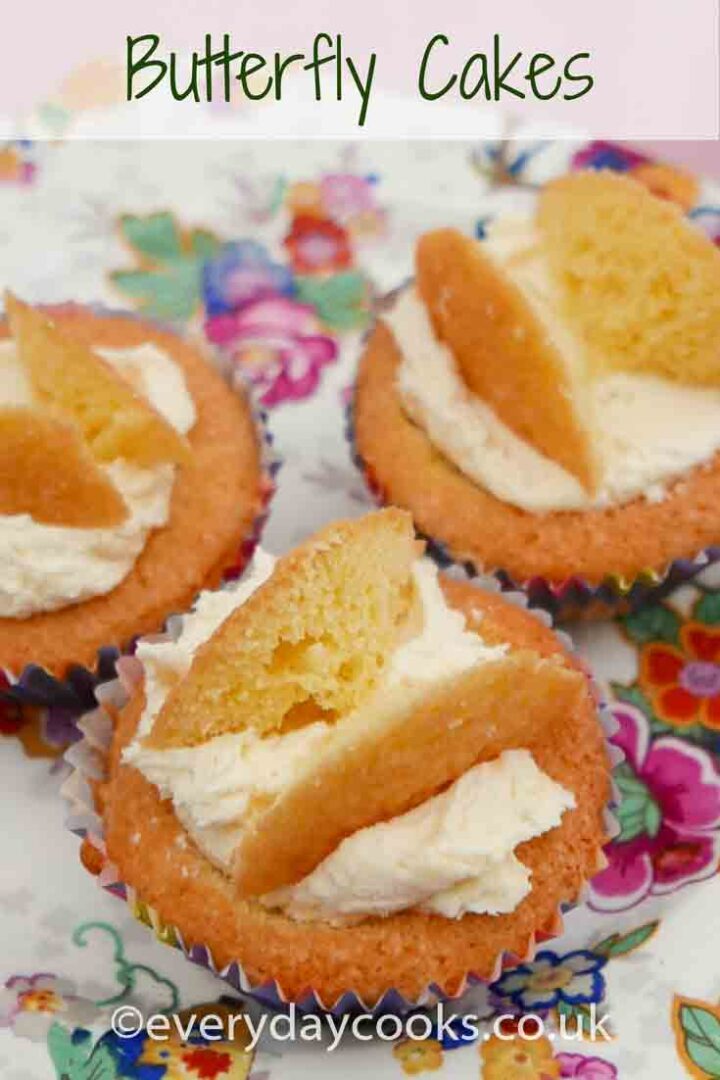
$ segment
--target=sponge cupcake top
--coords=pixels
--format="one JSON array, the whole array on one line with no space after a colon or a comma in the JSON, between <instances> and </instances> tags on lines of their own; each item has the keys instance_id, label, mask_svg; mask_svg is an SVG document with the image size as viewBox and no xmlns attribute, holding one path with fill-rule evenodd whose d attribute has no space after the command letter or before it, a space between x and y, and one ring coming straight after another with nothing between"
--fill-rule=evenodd
<instances>
[{"instance_id":1,"label":"sponge cupcake top","mask_svg":"<svg viewBox=\"0 0 720 1080\"><path fill-rule=\"evenodd\" d=\"M713 459L720 445L720 251L674 209L632 180L608 173L576 174L549 184L541 193L533 217L498 219L480 244L447 229L426 235L418 244L416 286L404 292L384 317L401 355L396 382L405 409L443 454L469 478L503 501L535 513L621 505L638 497L657 501L686 472Z\"/></svg>"},{"instance_id":2,"label":"sponge cupcake top","mask_svg":"<svg viewBox=\"0 0 720 1080\"><path fill-rule=\"evenodd\" d=\"M236 894L301 919L355 919L417 907L454 919L469 911L511 911L529 890L529 876L514 854L515 846L555 827L577 797L537 767L533 747L569 748L574 738L572 716L589 701L587 681L564 660L482 638L482 619L473 627L445 601L434 566L419 556L408 515L392 510L331 527L276 564L263 554L240 587L201 597L175 641L141 643L137 653L145 669L144 712L124 758L173 801L176 814L204 855L233 879ZM505 826L490 829L495 798L503 798ZM257 717L251 707L253 688L257 688ZM535 796L518 797L519 783ZM283 689L282 701L268 692Z\"/></svg>"},{"instance_id":3,"label":"sponge cupcake top","mask_svg":"<svg viewBox=\"0 0 720 1080\"><path fill-rule=\"evenodd\" d=\"M11 516L26 514L39 523L81 527L116 526L127 519L128 509L118 490L89 452L76 427L47 412L39 412L24 406L0 406L0 514Z\"/></svg>"},{"instance_id":4,"label":"sponge cupcake top","mask_svg":"<svg viewBox=\"0 0 720 1080\"><path fill-rule=\"evenodd\" d=\"M129 573L151 530L167 523L177 469L191 454L186 436L195 423L195 410L182 374L170 358L148 344L140 350L106 350L105 357L43 313L8 294L6 302L10 336L0 342L0 367L3 377L0 392L0 556L4 569L0 593L0 618L25 619L37 613L52 611L111 590Z\"/></svg>"},{"instance_id":5,"label":"sponge cupcake top","mask_svg":"<svg viewBox=\"0 0 720 1080\"><path fill-rule=\"evenodd\" d=\"M544 188L538 201L537 224L548 262L559 285L563 314L584 341L594 371L616 370L664 377L678 383L720 388L720 250L698 229L690 224L678 205L650 194L646 188L628 177L610 172L585 172L555 180Z\"/></svg>"},{"instance_id":6,"label":"sponge cupcake top","mask_svg":"<svg viewBox=\"0 0 720 1080\"><path fill-rule=\"evenodd\" d=\"M576 477L584 489L594 490L598 469L596 452L588 428L583 366L569 363L574 357L553 332L551 323L535 310L532 298L527 295L520 267L534 256L528 249L515 256L519 273L499 268L486 245L476 243L450 228L423 235L418 244L416 255L417 291L429 315L437 338L446 345L454 357L459 374L469 391L487 403L503 424Z\"/></svg>"}]
</instances>

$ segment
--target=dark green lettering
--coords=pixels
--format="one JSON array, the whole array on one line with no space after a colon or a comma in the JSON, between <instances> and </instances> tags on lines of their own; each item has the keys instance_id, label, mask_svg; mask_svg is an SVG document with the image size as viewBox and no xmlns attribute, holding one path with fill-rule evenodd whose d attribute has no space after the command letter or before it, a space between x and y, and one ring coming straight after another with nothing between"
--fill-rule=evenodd
<instances>
[{"instance_id":1,"label":"dark green lettering","mask_svg":"<svg viewBox=\"0 0 720 1080\"><path fill-rule=\"evenodd\" d=\"M421 96L426 100L436 100L450 91L457 80L457 74L453 74L443 88L438 91L428 91L426 84L426 78L427 68L431 53L435 45L439 42L445 45L449 45L449 40L444 34L435 34L429 42L424 52L419 70L418 87Z\"/></svg>"}]
</instances>

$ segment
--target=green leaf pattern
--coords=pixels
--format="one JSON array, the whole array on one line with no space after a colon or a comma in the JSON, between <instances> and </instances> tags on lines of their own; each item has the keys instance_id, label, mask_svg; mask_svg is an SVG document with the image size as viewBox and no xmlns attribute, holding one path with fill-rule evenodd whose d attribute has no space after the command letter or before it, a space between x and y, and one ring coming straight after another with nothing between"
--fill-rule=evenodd
<instances>
[{"instance_id":1,"label":"green leaf pattern","mask_svg":"<svg viewBox=\"0 0 720 1080\"><path fill-rule=\"evenodd\" d=\"M679 1018L684 1038L686 1053L691 1061L710 1078L720 1078L720 1020L713 1012L696 1004L683 1003L680 1007Z\"/></svg>"},{"instance_id":2,"label":"green leaf pattern","mask_svg":"<svg viewBox=\"0 0 720 1080\"><path fill-rule=\"evenodd\" d=\"M661 641L677 646L679 639L679 633L682 623L680 616L669 607L663 604L655 604L641 609L626 616L623 620L623 625L629 637L638 644L644 644L654 641Z\"/></svg>"},{"instance_id":3,"label":"green leaf pattern","mask_svg":"<svg viewBox=\"0 0 720 1080\"><path fill-rule=\"evenodd\" d=\"M625 934L615 933L595 945L592 951L605 956L609 959L627 955L641 947L653 937L659 926L659 920L653 920Z\"/></svg>"},{"instance_id":4,"label":"green leaf pattern","mask_svg":"<svg viewBox=\"0 0 720 1080\"><path fill-rule=\"evenodd\" d=\"M627 762L623 762L614 770L614 778L621 795L621 801L617 811L617 816L620 826L620 832L617 838L617 842L625 842L643 835L656 836L662 824L662 814L648 787L636 774Z\"/></svg>"},{"instance_id":5,"label":"green leaf pattern","mask_svg":"<svg viewBox=\"0 0 720 1080\"><path fill-rule=\"evenodd\" d=\"M364 275L356 271L347 271L320 278L299 275L296 280L297 296L300 301L309 304L315 308L319 317L329 328L341 331L361 326L366 322L368 315L368 284Z\"/></svg>"},{"instance_id":6,"label":"green leaf pattern","mask_svg":"<svg viewBox=\"0 0 720 1080\"><path fill-rule=\"evenodd\" d=\"M694 616L695 620L709 625L715 625L720 624L720 590L717 591L705 593L700 597L695 606L694 611Z\"/></svg>"},{"instance_id":7,"label":"green leaf pattern","mask_svg":"<svg viewBox=\"0 0 720 1080\"><path fill-rule=\"evenodd\" d=\"M200 306L203 262L218 251L221 241L208 230L199 228L187 230L182 229L172 213L160 212L144 216L124 215L120 220L120 234L136 257L136 268L112 272L111 278L118 289L134 300L142 312L152 317L183 321L189 320Z\"/></svg>"},{"instance_id":8,"label":"green leaf pattern","mask_svg":"<svg viewBox=\"0 0 720 1080\"><path fill-rule=\"evenodd\" d=\"M57 1080L115 1080L119 1076L114 1059L108 1047L100 1044L93 1046L89 1033L73 1034L56 1022L50 1028L47 1040L48 1049L56 1074Z\"/></svg>"}]
</instances>

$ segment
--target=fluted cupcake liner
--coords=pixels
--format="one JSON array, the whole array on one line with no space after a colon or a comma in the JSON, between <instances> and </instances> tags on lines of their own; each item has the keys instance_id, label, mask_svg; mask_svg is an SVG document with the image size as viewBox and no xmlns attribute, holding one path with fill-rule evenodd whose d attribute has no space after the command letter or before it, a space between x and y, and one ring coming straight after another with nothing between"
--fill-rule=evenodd
<instances>
[{"instance_id":1,"label":"fluted cupcake liner","mask_svg":"<svg viewBox=\"0 0 720 1080\"><path fill-rule=\"evenodd\" d=\"M369 1000L351 987L330 1002L312 988L298 998L289 997L277 980L254 982L238 960L223 966L218 964L208 944L186 942L180 928L166 920L125 881L107 853L103 821L95 806L94 785L105 778L107 759L113 736L113 717L127 702L142 678L141 664L132 657L122 657L118 662L118 678L103 684L97 689L98 707L80 720L81 740L66 751L65 760L71 770L61 790L69 806L66 824L82 841L81 853L82 861L104 889L126 902L134 917L149 927L160 942L180 949L189 960L211 971L241 993L272 1009L281 1010L292 1004L305 1013L330 1013L337 1016L347 1013L393 1014L402 1015L414 1009L431 1007L441 1001L456 1001L474 985L488 985L496 980L504 969L531 960L542 943L557 937L563 932L563 915L584 902L587 886L575 902L560 906L550 921L531 938L524 956L500 952L490 977L482 977L469 971L452 994L430 983L416 998L409 998L393 987L388 987L377 999ZM618 726L589 669L583 664L605 736L609 760L613 768L623 759L622 751L609 741ZM613 781L611 799L605 810L604 830L607 843L618 834L619 828L614 812L619 802L619 794ZM528 609L527 597L520 592L503 597L509 602ZM170 641L179 631L179 619L168 620L166 636ZM531 613L545 625L552 626L552 620L546 612L535 610ZM599 848L596 873L607 867L607 860ZM572 651L574 646L566 634L557 633L563 645ZM489 588L499 590L499 584L492 580Z\"/></svg>"},{"instance_id":2,"label":"fluted cupcake liner","mask_svg":"<svg viewBox=\"0 0 720 1080\"><path fill-rule=\"evenodd\" d=\"M53 757L82 737L76 726L77 719L97 705L96 692L99 686L116 677L115 664L119 657L134 650L136 640L132 639L120 646L101 646L97 651L95 664L90 668L78 664L70 666L61 679L34 662L16 672L0 666L0 719L4 709L20 710L16 722L4 725L6 734L16 729L19 735L27 724L35 725L34 752ZM266 410L261 406L253 386L245 380L207 343L198 341L198 348L206 354L233 389L243 394L248 402L260 449L260 469L259 482L260 508L248 531L224 569L223 580L229 581L238 577L251 559L262 533L276 487L275 479L282 460L274 447ZM54 312L89 311L94 315L119 317L177 334L175 327L125 311L116 311L101 305L67 304L51 306Z\"/></svg>"},{"instance_id":3,"label":"fluted cupcake liner","mask_svg":"<svg viewBox=\"0 0 720 1080\"><path fill-rule=\"evenodd\" d=\"M675 559L661 569L647 567L630 577L609 572L601 583L590 582L581 575L573 574L559 581L536 575L525 579L514 576L504 567L484 567L453 554L448 545L436 537L424 533L416 524L416 532L426 543L427 554L443 569L453 568L469 580L476 577L494 578L504 591L525 593L531 607L545 609L556 621L608 618L627 613L651 601L656 601L682 584L689 581L700 571L720 559L720 545L711 545L692 556ZM354 403L352 398L347 406L345 431L353 461L363 477L369 491L378 505L390 505L380 482L360 453L355 436Z\"/></svg>"},{"instance_id":4,"label":"fluted cupcake liner","mask_svg":"<svg viewBox=\"0 0 720 1080\"><path fill-rule=\"evenodd\" d=\"M580 575L572 575L560 581L554 581L538 575L525 579L514 578L507 570L496 568L485 571L496 579L503 590L524 592L532 608L543 608L557 621L608 618L624 614L652 601L656 601L690 580L700 571L720 559L720 546L711 546L702 550L692 558L680 558L672 561L662 570L645 568L632 578L610 573L600 584L590 583ZM470 561L454 559L445 544L430 537L425 537L428 553L442 568L457 567L468 579L484 572Z\"/></svg>"}]
</instances>

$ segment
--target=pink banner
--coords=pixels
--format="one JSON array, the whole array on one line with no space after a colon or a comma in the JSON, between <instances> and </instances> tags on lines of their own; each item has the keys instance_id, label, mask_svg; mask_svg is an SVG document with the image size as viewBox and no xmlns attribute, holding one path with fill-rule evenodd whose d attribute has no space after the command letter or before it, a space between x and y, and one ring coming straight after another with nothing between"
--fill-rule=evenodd
<instances>
[{"instance_id":1,"label":"pink banner","mask_svg":"<svg viewBox=\"0 0 720 1080\"><path fill-rule=\"evenodd\" d=\"M508 0L503 4L447 0L441 6L428 0L331 4L324 0L306 0L301 6L273 0L261 4L223 0L194 5L149 5L143 0L111 5L81 0L51 6L44 0L27 0L15 8L0 73L0 112L6 132L18 135L30 130L32 114L40 107L58 106L95 113L84 134L154 136L210 133L209 115L224 113L226 135L379 136L490 136L512 124L531 124L539 137L572 133L628 139L713 139L718 137L718 6L715 0L685 0L681 5L647 0L613 0L579 4L570 0Z\"/></svg>"}]
</instances>

